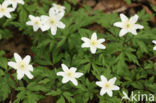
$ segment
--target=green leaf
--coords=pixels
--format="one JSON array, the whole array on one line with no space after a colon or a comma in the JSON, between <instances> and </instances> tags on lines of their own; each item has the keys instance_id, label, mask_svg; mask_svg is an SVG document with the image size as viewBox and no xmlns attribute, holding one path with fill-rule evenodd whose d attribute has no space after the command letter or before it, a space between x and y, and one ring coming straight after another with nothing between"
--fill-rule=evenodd
<instances>
[{"instance_id":1,"label":"green leaf","mask_svg":"<svg viewBox=\"0 0 156 103\"><path fill-rule=\"evenodd\" d=\"M31 83L27 86L27 90L28 89L31 91L41 91L46 92L47 90L47 88L43 86L36 83L37 82L33 82Z\"/></svg>"},{"instance_id":2,"label":"green leaf","mask_svg":"<svg viewBox=\"0 0 156 103\"><path fill-rule=\"evenodd\" d=\"M7 78L3 77L0 76L0 101L3 101L8 98L9 93L11 92L10 87L9 87Z\"/></svg>"},{"instance_id":3,"label":"green leaf","mask_svg":"<svg viewBox=\"0 0 156 103\"><path fill-rule=\"evenodd\" d=\"M68 92L65 92L63 93L64 97L69 101L67 102L75 103L75 101L72 97L72 94Z\"/></svg>"},{"instance_id":4,"label":"green leaf","mask_svg":"<svg viewBox=\"0 0 156 103\"><path fill-rule=\"evenodd\" d=\"M61 94L62 93L60 89L58 89L55 91L53 90L47 93L47 95L57 96Z\"/></svg>"},{"instance_id":5,"label":"green leaf","mask_svg":"<svg viewBox=\"0 0 156 103\"><path fill-rule=\"evenodd\" d=\"M5 69L7 69L8 61L6 58L2 57L0 57L0 67L1 67Z\"/></svg>"},{"instance_id":6,"label":"green leaf","mask_svg":"<svg viewBox=\"0 0 156 103\"><path fill-rule=\"evenodd\" d=\"M56 103L65 103L65 100L62 95L57 101Z\"/></svg>"},{"instance_id":7,"label":"green leaf","mask_svg":"<svg viewBox=\"0 0 156 103\"><path fill-rule=\"evenodd\" d=\"M133 3L131 1L131 0L124 0L129 4Z\"/></svg>"}]
</instances>

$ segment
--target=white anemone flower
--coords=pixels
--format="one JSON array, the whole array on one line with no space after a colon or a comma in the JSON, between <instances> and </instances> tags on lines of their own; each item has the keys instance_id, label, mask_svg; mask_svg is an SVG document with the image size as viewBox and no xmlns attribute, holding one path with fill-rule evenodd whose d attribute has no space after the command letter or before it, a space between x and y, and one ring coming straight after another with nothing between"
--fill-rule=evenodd
<instances>
[{"instance_id":1,"label":"white anemone flower","mask_svg":"<svg viewBox=\"0 0 156 103\"><path fill-rule=\"evenodd\" d=\"M126 15L122 14L120 14L121 22L118 22L114 23L114 26L121 28L119 35L121 37L128 33L129 32L133 34L133 35L137 35L137 29L142 29L145 27L139 24L136 24L136 23L138 20L139 16L137 14L133 16L129 19L128 18Z\"/></svg>"},{"instance_id":2,"label":"white anemone flower","mask_svg":"<svg viewBox=\"0 0 156 103\"><path fill-rule=\"evenodd\" d=\"M70 81L76 86L78 85L78 83L76 79L77 78L81 77L81 76L84 74L80 72L76 72L77 68L73 67L70 68L70 69L64 64L60 65L62 66L63 72L58 72L57 75L59 76L63 76L62 83L66 83Z\"/></svg>"},{"instance_id":3,"label":"white anemone flower","mask_svg":"<svg viewBox=\"0 0 156 103\"><path fill-rule=\"evenodd\" d=\"M107 47L102 44L105 40L106 39L97 39L97 34L95 33L93 33L91 37L91 39L84 37L81 38L82 42L83 41L85 42L80 46L83 48L90 48L91 53L94 54L96 53L97 48L101 49L105 49Z\"/></svg>"},{"instance_id":4,"label":"white anemone flower","mask_svg":"<svg viewBox=\"0 0 156 103\"><path fill-rule=\"evenodd\" d=\"M50 8L50 12L52 12L56 15L61 14L63 17L65 13L65 7L57 4L53 4L53 7Z\"/></svg>"},{"instance_id":5,"label":"white anemone flower","mask_svg":"<svg viewBox=\"0 0 156 103\"><path fill-rule=\"evenodd\" d=\"M42 29L42 25L41 18L40 17L36 17L32 15L29 15L30 21L26 22L27 25L29 25L33 26L33 30L36 31L40 28Z\"/></svg>"},{"instance_id":6,"label":"white anemone flower","mask_svg":"<svg viewBox=\"0 0 156 103\"><path fill-rule=\"evenodd\" d=\"M96 84L97 85L102 88L100 92L101 97L102 96L106 93L111 97L112 97L113 93L112 91L115 90L119 90L120 88L118 86L114 85L116 80L116 77L113 78L108 81L106 77L102 75L101 76L101 81L97 81Z\"/></svg>"},{"instance_id":7,"label":"white anemone flower","mask_svg":"<svg viewBox=\"0 0 156 103\"><path fill-rule=\"evenodd\" d=\"M11 4L14 9L18 8L17 7L17 4L21 4L24 5L24 1L22 0L4 0L9 3L7 4Z\"/></svg>"},{"instance_id":8,"label":"white anemone flower","mask_svg":"<svg viewBox=\"0 0 156 103\"><path fill-rule=\"evenodd\" d=\"M155 44L155 45L153 49L154 50L156 50L156 40L151 41Z\"/></svg>"},{"instance_id":9,"label":"white anemone flower","mask_svg":"<svg viewBox=\"0 0 156 103\"><path fill-rule=\"evenodd\" d=\"M51 31L52 35L56 35L57 29L58 28L64 29L65 28L65 24L60 21L63 16L62 14L55 15L55 13L54 12L50 12L50 9L49 12L49 16L43 16L45 15L41 16L42 25L43 23L42 31L46 31L50 29L51 29Z\"/></svg>"},{"instance_id":10,"label":"white anemone flower","mask_svg":"<svg viewBox=\"0 0 156 103\"><path fill-rule=\"evenodd\" d=\"M31 71L33 71L33 66L29 64L31 59L32 58L28 55L23 59L21 58L19 54L15 53L14 52L14 57L16 62L8 62L8 65L13 68L17 71L17 79L20 80L24 77L25 74L30 80L31 78L32 80L33 76L30 72Z\"/></svg>"},{"instance_id":11,"label":"white anemone flower","mask_svg":"<svg viewBox=\"0 0 156 103\"><path fill-rule=\"evenodd\" d=\"M0 18L2 18L4 16L8 18L11 18L11 14L10 13L14 11L14 9L7 6L9 5L8 2L4 1L1 5L0 3Z\"/></svg>"}]
</instances>

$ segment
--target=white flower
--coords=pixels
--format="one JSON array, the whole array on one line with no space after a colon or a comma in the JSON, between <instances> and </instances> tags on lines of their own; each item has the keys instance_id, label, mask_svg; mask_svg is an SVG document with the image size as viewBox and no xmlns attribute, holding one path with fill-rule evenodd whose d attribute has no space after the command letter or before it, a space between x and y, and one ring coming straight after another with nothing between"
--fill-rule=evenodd
<instances>
[{"instance_id":1,"label":"white flower","mask_svg":"<svg viewBox=\"0 0 156 103\"><path fill-rule=\"evenodd\" d=\"M53 4L53 6L54 7L50 8L50 12L52 12L56 15L61 14L63 17L65 13L65 7L57 4Z\"/></svg>"},{"instance_id":2,"label":"white flower","mask_svg":"<svg viewBox=\"0 0 156 103\"><path fill-rule=\"evenodd\" d=\"M75 85L77 86L78 84L77 80L75 79L81 77L83 74L84 73L76 72L77 68L73 67L72 66L69 70L68 67L64 64L60 65L62 66L63 72L58 72L57 75L59 76L63 76L62 83L68 83L66 82L70 81Z\"/></svg>"},{"instance_id":3,"label":"white flower","mask_svg":"<svg viewBox=\"0 0 156 103\"><path fill-rule=\"evenodd\" d=\"M112 97L113 93L112 91L115 90L119 90L120 88L118 86L114 85L115 81L116 81L116 77L113 78L108 81L107 82L107 78L105 76L101 75L101 81L97 81L96 84L97 85L102 88L100 92L101 97L102 96L106 93L111 97Z\"/></svg>"},{"instance_id":4,"label":"white flower","mask_svg":"<svg viewBox=\"0 0 156 103\"><path fill-rule=\"evenodd\" d=\"M151 41L156 45L156 40ZM154 46L153 50L156 50L156 46Z\"/></svg>"},{"instance_id":5,"label":"white flower","mask_svg":"<svg viewBox=\"0 0 156 103\"><path fill-rule=\"evenodd\" d=\"M17 4L21 4L24 5L24 1L22 0L4 0L7 2L12 5L15 10L17 8Z\"/></svg>"},{"instance_id":6,"label":"white flower","mask_svg":"<svg viewBox=\"0 0 156 103\"><path fill-rule=\"evenodd\" d=\"M138 24L135 23L137 22L139 17L137 16L139 15L136 15L132 16L129 20L124 14L120 14L121 22L118 22L114 23L114 26L122 28L121 29L121 30L119 34L120 38L121 37L128 33L129 32L135 35L137 35L137 31L135 30L139 29L143 29L144 27L142 25Z\"/></svg>"},{"instance_id":7,"label":"white flower","mask_svg":"<svg viewBox=\"0 0 156 103\"><path fill-rule=\"evenodd\" d=\"M106 47L102 44L105 40L106 39L101 39L97 40L97 34L95 33L93 33L91 37L91 39L84 37L81 38L82 42L83 41L85 42L80 46L83 48L90 48L91 53L94 54L96 53L97 48L101 49L105 49Z\"/></svg>"},{"instance_id":8,"label":"white flower","mask_svg":"<svg viewBox=\"0 0 156 103\"><path fill-rule=\"evenodd\" d=\"M33 66L29 64L31 59L32 58L28 55L23 59L18 55L20 54L14 53L14 57L16 62L8 62L8 65L13 68L17 71L17 79L20 80L22 79L25 74L30 80L31 78L32 80L33 76L30 72L31 71L33 71Z\"/></svg>"},{"instance_id":9,"label":"white flower","mask_svg":"<svg viewBox=\"0 0 156 103\"><path fill-rule=\"evenodd\" d=\"M55 13L50 11L49 9L49 16L41 16L41 20L43 25L42 31L45 31L51 29L52 36L53 35L55 35L57 30L57 28L65 29L63 28L65 28L65 24L64 24L60 21L63 16L62 14L55 15Z\"/></svg>"},{"instance_id":10,"label":"white flower","mask_svg":"<svg viewBox=\"0 0 156 103\"><path fill-rule=\"evenodd\" d=\"M39 17L35 17L31 15L29 15L30 21L26 22L27 25L29 25L33 26L33 30L36 31L40 28L42 29L42 25L41 18Z\"/></svg>"},{"instance_id":11,"label":"white flower","mask_svg":"<svg viewBox=\"0 0 156 103\"><path fill-rule=\"evenodd\" d=\"M6 18L11 18L11 16L10 12L14 11L14 9L7 6L10 5L8 3L4 1L1 5L0 3L0 18L2 18L4 16L8 17Z\"/></svg>"}]
</instances>

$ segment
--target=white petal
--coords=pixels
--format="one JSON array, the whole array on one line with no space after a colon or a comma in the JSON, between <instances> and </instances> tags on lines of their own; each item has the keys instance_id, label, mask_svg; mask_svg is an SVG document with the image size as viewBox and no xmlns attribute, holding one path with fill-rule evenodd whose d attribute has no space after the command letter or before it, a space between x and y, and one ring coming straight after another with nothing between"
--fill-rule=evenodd
<instances>
[{"instance_id":1,"label":"white petal","mask_svg":"<svg viewBox=\"0 0 156 103\"><path fill-rule=\"evenodd\" d=\"M123 21L123 22L128 20L127 16L123 14L120 14L121 21Z\"/></svg>"},{"instance_id":2,"label":"white petal","mask_svg":"<svg viewBox=\"0 0 156 103\"><path fill-rule=\"evenodd\" d=\"M13 3L15 4L12 4L13 6L14 11L17 7L17 3Z\"/></svg>"},{"instance_id":3,"label":"white petal","mask_svg":"<svg viewBox=\"0 0 156 103\"><path fill-rule=\"evenodd\" d=\"M87 48L90 47L90 44L88 43L84 43L80 46L83 48Z\"/></svg>"},{"instance_id":4,"label":"white petal","mask_svg":"<svg viewBox=\"0 0 156 103\"><path fill-rule=\"evenodd\" d=\"M97 34L94 32L91 37L91 40L97 40Z\"/></svg>"},{"instance_id":5,"label":"white petal","mask_svg":"<svg viewBox=\"0 0 156 103\"><path fill-rule=\"evenodd\" d=\"M113 90L119 90L120 88L119 87L114 85L112 89Z\"/></svg>"},{"instance_id":6,"label":"white petal","mask_svg":"<svg viewBox=\"0 0 156 103\"><path fill-rule=\"evenodd\" d=\"M9 15L11 11L12 12L16 10L13 8L8 8L9 13Z\"/></svg>"},{"instance_id":7,"label":"white petal","mask_svg":"<svg viewBox=\"0 0 156 103\"><path fill-rule=\"evenodd\" d=\"M28 25L33 25L31 21L29 21L25 23Z\"/></svg>"},{"instance_id":8,"label":"white petal","mask_svg":"<svg viewBox=\"0 0 156 103\"><path fill-rule=\"evenodd\" d=\"M134 27L136 29L143 29L145 27L139 24L135 24Z\"/></svg>"},{"instance_id":9,"label":"white petal","mask_svg":"<svg viewBox=\"0 0 156 103\"><path fill-rule=\"evenodd\" d=\"M78 83L76 79L74 78L70 80L72 81L71 82L76 86L78 85Z\"/></svg>"},{"instance_id":10,"label":"white petal","mask_svg":"<svg viewBox=\"0 0 156 103\"><path fill-rule=\"evenodd\" d=\"M29 15L29 17L32 21L33 20L36 18L32 15Z\"/></svg>"},{"instance_id":11,"label":"white petal","mask_svg":"<svg viewBox=\"0 0 156 103\"><path fill-rule=\"evenodd\" d=\"M57 20L61 20L64 15L64 12L60 12L62 13L57 13L59 14L55 15Z\"/></svg>"},{"instance_id":12,"label":"white petal","mask_svg":"<svg viewBox=\"0 0 156 103\"><path fill-rule=\"evenodd\" d=\"M24 1L23 0L19 0L19 3L23 5L24 5Z\"/></svg>"},{"instance_id":13,"label":"white petal","mask_svg":"<svg viewBox=\"0 0 156 103\"><path fill-rule=\"evenodd\" d=\"M71 66L70 71L75 72L76 72L77 68L73 67L72 68Z\"/></svg>"},{"instance_id":14,"label":"white petal","mask_svg":"<svg viewBox=\"0 0 156 103\"><path fill-rule=\"evenodd\" d=\"M29 64L31 59L32 58L28 55L22 60L27 64Z\"/></svg>"},{"instance_id":15,"label":"white petal","mask_svg":"<svg viewBox=\"0 0 156 103\"><path fill-rule=\"evenodd\" d=\"M138 21L138 15L135 15L130 18L130 22L135 23Z\"/></svg>"},{"instance_id":16,"label":"white petal","mask_svg":"<svg viewBox=\"0 0 156 103\"><path fill-rule=\"evenodd\" d=\"M99 39L98 42L100 44L104 42L106 40L104 39Z\"/></svg>"},{"instance_id":17,"label":"white petal","mask_svg":"<svg viewBox=\"0 0 156 103\"><path fill-rule=\"evenodd\" d=\"M57 72L57 76L64 76L65 73L63 72Z\"/></svg>"},{"instance_id":18,"label":"white petal","mask_svg":"<svg viewBox=\"0 0 156 103\"><path fill-rule=\"evenodd\" d=\"M87 43L91 42L89 41L91 40L85 37L82 37L81 40Z\"/></svg>"},{"instance_id":19,"label":"white petal","mask_svg":"<svg viewBox=\"0 0 156 103\"><path fill-rule=\"evenodd\" d=\"M49 16L55 16L54 8L50 8L49 11Z\"/></svg>"},{"instance_id":20,"label":"white petal","mask_svg":"<svg viewBox=\"0 0 156 103\"><path fill-rule=\"evenodd\" d=\"M111 90L106 92L108 93L106 94L108 94L111 98L113 94Z\"/></svg>"},{"instance_id":21,"label":"white petal","mask_svg":"<svg viewBox=\"0 0 156 103\"><path fill-rule=\"evenodd\" d=\"M103 96L106 92L106 91L103 87L100 92L100 95Z\"/></svg>"},{"instance_id":22,"label":"white petal","mask_svg":"<svg viewBox=\"0 0 156 103\"><path fill-rule=\"evenodd\" d=\"M106 46L102 45L104 44L101 44L97 45L97 48L102 49L106 49Z\"/></svg>"},{"instance_id":23,"label":"white petal","mask_svg":"<svg viewBox=\"0 0 156 103\"><path fill-rule=\"evenodd\" d=\"M156 46L154 46L153 50L156 50Z\"/></svg>"},{"instance_id":24,"label":"white petal","mask_svg":"<svg viewBox=\"0 0 156 103\"><path fill-rule=\"evenodd\" d=\"M40 17L43 24L46 25L48 25L46 23L49 18L48 16L43 15Z\"/></svg>"},{"instance_id":25,"label":"white petal","mask_svg":"<svg viewBox=\"0 0 156 103\"><path fill-rule=\"evenodd\" d=\"M119 35L121 37L128 33L128 30L124 29L121 29Z\"/></svg>"},{"instance_id":26,"label":"white petal","mask_svg":"<svg viewBox=\"0 0 156 103\"><path fill-rule=\"evenodd\" d=\"M17 79L20 80L23 78L24 74L24 73L18 70L17 73Z\"/></svg>"},{"instance_id":27,"label":"white petal","mask_svg":"<svg viewBox=\"0 0 156 103\"><path fill-rule=\"evenodd\" d=\"M92 46L90 48L91 53L94 54L96 53L97 48Z\"/></svg>"},{"instance_id":28,"label":"white petal","mask_svg":"<svg viewBox=\"0 0 156 103\"><path fill-rule=\"evenodd\" d=\"M69 70L67 66L65 64L61 64L63 71L68 71Z\"/></svg>"},{"instance_id":29,"label":"white petal","mask_svg":"<svg viewBox=\"0 0 156 103\"><path fill-rule=\"evenodd\" d=\"M114 84L116 80L116 77L115 77L111 79L110 78L109 83Z\"/></svg>"},{"instance_id":30,"label":"white petal","mask_svg":"<svg viewBox=\"0 0 156 103\"><path fill-rule=\"evenodd\" d=\"M29 72L31 71L27 71L26 73L25 71L26 76L30 79L34 78L33 77L33 75Z\"/></svg>"},{"instance_id":31,"label":"white petal","mask_svg":"<svg viewBox=\"0 0 156 103\"><path fill-rule=\"evenodd\" d=\"M65 28L65 24L61 23L63 22L58 22L57 26L60 28L64 29Z\"/></svg>"},{"instance_id":32,"label":"white petal","mask_svg":"<svg viewBox=\"0 0 156 103\"><path fill-rule=\"evenodd\" d=\"M53 27L55 26L51 27L51 31L52 35L56 35L57 29L57 27Z\"/></svg>"},{"instance_id":33,"label":"white petal","mask_svg":"<svg viewBox=\"0 0 156 103\"><path fill-rule=\"evenodd\" d=\"M70 80L68 78L64 77L63 76L62 82L63 84L68 82Z\"/></svg>"},{"instance_id":34,"label":"white petal","mask_svg":"<svg viewBox=\"0 0 156 103\"><path fill-rule=\"evenodd\" d=\"M14 62L8 62L8 65L13 68L16 69L17 69L17 64Z\"/></svg>"},{"instance_id":35,"label":"white petal","mask_svg":"<svg viewBox=\"0 0 156 103\"><path fill-rule=\"evenodd\" d=\"M123 27L122 22L117 22L113 24L114 26L122 28Z\"/></svg>"},{"instance_id":36,"label":"white petal","mask_svg":"<svg viewBox=\"0 0 156 103\"><path fill-rule=\"evenodd\" d=\"M6 7L11 4L7 1L5 1L1 4Z\"/></svg>"},{"instance_id":37,"label":"white petal","mask_svg":"<svg viewBox=\"0 0 156 103\"><path fill-rule=\"evenodd\" d=\"M155 44L156 44L156 40L151 41Z\"/></svg>"},{"instance_id":38,"label":"white petal","mask_svg":"<svg viewBox=\"0 0 156 103\"><path fill-rule=\"evenodd\" d=\"M104 83L100 81L97 81L96 84L97 85L100 87L104 87L103 86Z\"/></svg>"},{"instance_id":39,"label":"white petal","mask_svg":"<svg viewBox=\"0 0 156 103\"><path fill-rule=\"evenodd\" d=\"M43 32L49 30L50 28L50 26L48 25L43 25L42 24L41 29Z\"/></svg>"},{"instance_id":40,"label":"white petal","mask_svg":"<svg viewBox=\"0 0 156 103\"><path fill-rule=\"evenodd\" d=\"M76 72L75 74L75 78L78 78L82 76L83 74L84 73Z\"/></svg>"},{"instance_id":41,"label":"white petal","mask_svg":"<svg viewBox=\"0 0 156 103\"><path fill-rule=\"evenodd\" d=\"M131 31L132 34L137 35L137 34L136 30Z\"/></svg>"},{"instance_id":42,"label":"white petal","mask_svg":"<svg viewBox=\"0 0 156 103\"><path fill-rule=\"evenodd\" d=\"M101 75L100 77L103 82L107 82L107 78L105 76Z\"/></svg>"},{"instance_id":43,"label":"white petal","mask_svg":"<svg viewBox=\"0 0 156 103\"><path fill-rule=\"evenodd\" d=\"M53 7L57 7L57 4L55 3L53 3Z\"/></svg>"},{"instance_id":44,"label":"white petal","mask_svg":"<svg viewBox=\"0 0 156 103\"><path fill-rule=\"evenodd\" d=\"M33 71L33 66L31 65L29 65L28 68L30 71Z\"/></svg>"},{"instance_id":45,"label":"white petal","mask_svg":"<svg viewBox=\"0 0 156 103\"><path fill-rule=\"evenodd\" d=\"M36 31L40 28L36 26L33 26L33 30Z\"/></svg>"},{"instance_id":46,"label":"white petal","mask_svg":"<svg viewBox=\"0 0 156 103\"><path fill-rule=\"evenodd\" d=\"M5 15L7 18L11 18L11 17L10 13L6 13Z\"/></svg>"},{"instance_id":47,"label":"white petal","mask_svg":"<svg viewBox=\"0 0 156 103\"><path fill-rule=\"evenodd\" d=\"M4 17L2 16L4 15L0 14L0 18Z\"/></svg>"},{"instance_id":48,"label":"white petal","mask_svg":"<svg viewBox=\"0 0 156 103\"><path fill-rule=\"evenodd\" d=\"M16 62L18 62L22 61L22 59L20 55L16 53L14 53L14 57Z\"/></svg>"}]
</instances>

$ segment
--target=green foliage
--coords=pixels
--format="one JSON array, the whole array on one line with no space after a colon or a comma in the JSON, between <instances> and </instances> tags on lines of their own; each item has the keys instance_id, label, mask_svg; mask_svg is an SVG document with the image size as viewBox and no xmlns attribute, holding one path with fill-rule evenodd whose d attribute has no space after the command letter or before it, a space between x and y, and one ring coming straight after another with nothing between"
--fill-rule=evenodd
<instances>
[{"instance_id":1,"label":"green foliage","mask_svg":"<svg viewBox=\"0 0 156 103\"><path fill-rule=\"evenodd\" d=\"M44 32L39 31L35 32L33 31L32 27L26 25L26 21L29 21L28 15L30 14L38 16L47 14L50 7L53 2L49 0L25 0L25 5L19 5L17 10L12 13L12 18L8 19L4 18L0 19L1 28L0 31L0 38L7 41L10 38L15 37L16 39L16 34L25 35L31 38L32 41L31 50L34 54L32 62L34 65L34 79L30 80L25 77L22 81L17 81L15 71L8 66L8 59L5 55L5 51L0 50L0 102L6 101L10 96L12 94L16 96L12 103L36 103L42 99L44 100L47 96L55 97L54 103L87 103L90 101L95 101L101 103L122 103L121 100L122 95L121 94L123 88L126 91L132 90L136 91L138 90L144 92L155 94L156 92L156 85L155 81L156 69L156 64L152 59L156 53L152 49L154 45L152 44L152 40L156 39L156 28L151 28L148 23L152 15L147 15L143 9L137 13L139 16L139 24L144 25L144 30L138 31L138 35L134 36L130 33L123 37L119 37L119 28L114 27L112 23L119 21L119 18L117 13L106 14L101 11L91 11L89 7L85 7L77 9L73 8L71 5L76 5L76 0L69 0L69 2L64 2L64 6L66 7L66 15L62 20L66 25L65 29L58 30L56 35L54 36L51 35L50 31ZM63 63L71 67L76 67L78 71L84 73L83 77L79 78L79 85L76 87L70 82L62 85L61 80L56 74L57 72L62 70L60 64ZM82 49L81 46L82 42L80 37L91 37L92 32L97 32L99 38L106 38L106 50L99 50L94 55L90 53L89 49ZM112 98L106 95L102 96L99 95L100 89L96 86L95 81L100 80L100 75L104 75L108 78L117 77L116 85L120 86L121 90L119 91L115 91ZM131 3L131 0L125 0L129 3ZM100 30L97 29L100 26ZM98 27L95 28L93 26Z\"/></svg>"}]
</instances>

